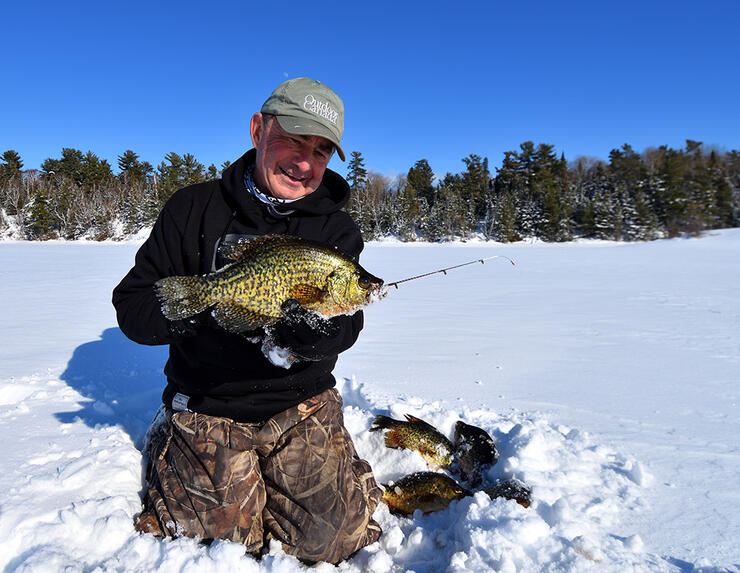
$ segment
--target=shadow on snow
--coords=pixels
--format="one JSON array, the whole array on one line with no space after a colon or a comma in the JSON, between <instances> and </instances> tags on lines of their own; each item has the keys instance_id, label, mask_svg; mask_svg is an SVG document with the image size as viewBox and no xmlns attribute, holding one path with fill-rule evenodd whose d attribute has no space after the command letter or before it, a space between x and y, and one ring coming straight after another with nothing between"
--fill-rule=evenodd
<instances>
[{"instance_id":1,"label":"shadow on snow","mask_svg":"<svg viewBox=\"0 0 740 573\"><path fill-rule=\"evenodd\" d=\"M81 410L60 412L55 415L62 423L72 423L78 418L93 428L97 425L120 425L130 436L137 447L141 447L145 433L161 402L161 394L166 383L162 370L166 360L168 348L164 346L150 347L139 345L127 339L119 328L108 328L102 332L100 339L82 344L76 348L61 379L89 400L80 401Z\"/></svg>"}]
</instances>

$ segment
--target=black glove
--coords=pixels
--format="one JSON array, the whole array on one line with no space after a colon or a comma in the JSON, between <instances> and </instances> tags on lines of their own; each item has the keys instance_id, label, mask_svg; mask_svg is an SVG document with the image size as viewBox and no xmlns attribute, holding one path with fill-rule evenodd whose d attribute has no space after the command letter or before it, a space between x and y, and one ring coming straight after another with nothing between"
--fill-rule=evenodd
<instances>
[{"instance_id":1,"label":"black glove","mask_svg":"<svg viewBox=\"0 0 740 573\"><path fill-rule=\"evenodd\" d=\"M187 338L195 336L198 332L210 327L218 326L215 320L212 316L209 309L193 316L184 319L172 320L168 320L168 327L171 336L179 338Z\"/></svg>"},{"instance_id":2,"label":"black glove","mask_svg":"<svg viewBox=\"0 0 740 573\"><path fill-rule=\"evenodd\" d=\"M299 359L314 361L320 360L325 357L321 343L337 335L339 331L339 327L336 323L302 307L296 299L288 299L281 306L282 319L272 327L271 338L277 346L289 350L292 355Z\"/></svg>"}]
</instances>

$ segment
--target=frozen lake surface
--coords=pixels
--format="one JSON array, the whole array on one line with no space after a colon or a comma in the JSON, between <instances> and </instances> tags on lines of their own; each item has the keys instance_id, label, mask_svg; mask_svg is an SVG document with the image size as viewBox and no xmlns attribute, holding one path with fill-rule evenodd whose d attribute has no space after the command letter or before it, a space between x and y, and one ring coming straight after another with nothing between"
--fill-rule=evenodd
<instances>
[{"instance_id":1,"label":"frozen lake surface","mask_svg":"<svg viewBox=\"0 0 740 573\"><path fill-rule=\"evenodd\" d=\"M382 539L339 567L343 571L613 570L736 571L740 568L740 489L740 413L740 230L732 229L697 238L626 244L604 242L428 245L385 243L367 245L361 261L367 270L390 281L500 253L517 261L514 267L502 258L400 286L364 313L366 326L357 344L342 356L335 371L345 402L345 420L361 454L370 461L381 483L427 468L416 453L385 449L380 435L366 432L374 415L415 414L449 435L459 418L486 429L496 440L502 458L487 474L487 480L515 477L532 486L535 501L529 509L480 494L455 502L441 513L398 518L381 506L375 514L385 531ZM132 519L140 510L142 438L160 400L166 349L141 347L125 339L116 324L109 293L133 262L136 243L0 243L0 292L4 319L0 337L0 429L6 440L0 475L0 567L7 570L256 571L306 569L275 546L260 562L245 555L241 546L221 541L208 547L189 539L163 541L135 533Z\"/></svg>"}]
</instances>

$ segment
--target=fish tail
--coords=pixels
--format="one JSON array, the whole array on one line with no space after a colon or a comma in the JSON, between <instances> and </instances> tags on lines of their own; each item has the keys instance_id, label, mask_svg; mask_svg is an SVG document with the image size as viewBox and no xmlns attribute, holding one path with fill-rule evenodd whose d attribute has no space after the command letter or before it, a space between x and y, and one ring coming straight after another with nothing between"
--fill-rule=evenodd
<instances>
[{"instance_id":1,"label":"fish tail","mask_svg":"<svg viewBox=\"0 0 740 573\"><path fill-rule=\"evenodd\" d=\"M191 317L207 309L211 304L207 287L209 281L204 277L194 277L177 276L163 278L155 283L155 292L161 304L163 314L170 320L176 320Z\"/></svg>"},{"instance_id":2,"label":"fish tail","mask_svg":"<svg viewBox=\"0 0 740 573\"><path fill-rule=\"evenodd\" d=\"M398 422L392 418L382 415L377 415L374 419L371 427L368 431L378 431L382 429L387 429L391 427Z\"/></svg>"}]
</instances>

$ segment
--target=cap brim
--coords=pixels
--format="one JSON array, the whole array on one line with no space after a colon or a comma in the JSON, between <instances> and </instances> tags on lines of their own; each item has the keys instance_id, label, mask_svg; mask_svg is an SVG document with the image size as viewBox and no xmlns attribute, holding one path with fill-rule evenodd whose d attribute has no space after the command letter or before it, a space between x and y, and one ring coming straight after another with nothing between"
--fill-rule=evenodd
<instances>
[{"instance_id":1,"label":"cap brim","mask_svg":"<svg viewBox=\"0 0 740 573\"><path fill-rule=\"evenodd\" d=\"M309 119L290 116L279 115L275 116L282 129L287 132L296 135L310 135L322 137L328 140L335 146L338 155L341 160L345 162L345 154L338 141L335 134L323 125Z\"/></svg>"}]
</instances>

